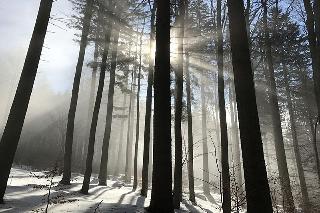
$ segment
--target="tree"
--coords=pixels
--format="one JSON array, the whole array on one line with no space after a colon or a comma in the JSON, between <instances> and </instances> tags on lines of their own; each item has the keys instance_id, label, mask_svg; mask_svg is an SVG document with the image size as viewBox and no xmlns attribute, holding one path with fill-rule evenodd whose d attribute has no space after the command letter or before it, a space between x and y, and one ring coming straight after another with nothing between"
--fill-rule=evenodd
<instances>
[{"instance_id":1,"label":"tree","mask_svg":"<svg viewBox=\"0 0 320 213\"><path fill-rule=\"evenodd\" d=\"M205 83L205 73L202 73L201 76L201 106L202 112L201 116L202 126L202 137L203 143L202 141L203 147L203 191L205 195L209 195L210 193L210 189L209 180L210 182L209 175L209 158L208 160L209 155L207 137L207 113L206 104Z\"/></svg>"},{"instance_id":2,"label":"tree","mask_svg":"<svg viewBox=\"0 0 320 213\"><path fill-rule=\"evenodd\" d=\"M70 184L71 174L71 164L72 150L74 130L74 124L75 116L77 105L79 89L84 59L85 53L88 37L90 25L90 21L92 16L93 10L93 0L87 0L86 3L84 20L83 21L82 35L81 36L80 47L78 59L76 67L76 70L73 83L72 93L69 110L68 115L67 128L65 142L64 164L63 169L63 175L62 179L59 183L68 185Z\"/></svg>"},{"instance_id":3,"label":"tree","mask_svg":"<svg viewBox=\"0 0 320 213\"><path fill-rule=\"evenodd\" d=\"M108 94L107 113L106 117L106 121L103 140L102 153L100 162L99 179L99 185L106 185L107 170L109 153L109 149L111 130L112 123L113 105L113 100L115 84L116 76L117 60L118 48L118 44L120 29L116 27L113 42L113 46L111 60L110 76ZM114 25L117 25L117 22L115 22Z\"/></svg>"},{"instance_id":4,"label":"tree","mask_svg":"<svg viewBox=\"0 0 320 213\"><path fill-rule=\"evenodd\" d=\"M185 0L179 0L179 4L178 15L176 19L177 28L178 32L178 39L177 37L178 45L178 52L177 67L175 70L175 121L174 119L175 124L174 128L175 132L175 157L174 178L174 208L179 210L180 206L180 202L182 201L182 145L182 134L181 130L182 114L182 109L183 87L183 50L184 30L185 8Z\"/></svg>"},{"instance_id":5,"label":"tree","mask_svg":"<svg viewBox=\"0 0 320 213\"><path fill-rule=\"evenodd\" d=\"M188 171L189 191L189 200L194 203L195 203L194 181L193 160L194 156L193 155L193 138L192 125L191 96L191 82L190 78L189 53L187 47L185 51L186 60L186 83L187 103L187 110L188 130ZM188 9L186 12L185 18L188 22L189 18ZM186 8L188 8L188 5L186 5Z\"/></svg>"},{"instance_id":6,"label":"tree","mask_svg":"<svg viewBox=\"0 0 320 213\"><path fill-rule=\"evenodd\" d=\"M153 158L153 165L152 186L150 206L148 208L148 212L158 213L162 212L173 213L172 186L171 134L171 106L170 101L171 97L170 92L170 18L170 0L162 0L156 2L157 6L156 31L156 48L155 63L154 86L154 135Z\"/></svg>"},{"instance_id":7,"label":"tree","mask_svg":"<svg viewBox=\"0 0 320 213\"><path fill-rule=\"evenodd\" d=\"M41 0L39 9L36 21L26 57L14 99L10 111L7 122L0 143L0 204L4 203L3 198L5 193L10 172L19 141L21 133L33 88L34 83L38 68L48 24L53 1L51 0Z\"/></svg>"},{"instance_id":8,"label":"tree","mask_svg":"<svg viewBox=\"0 0 320 213\"><path fill-rule=\"evenodd\" d=\"M308 194L304 172L302 165L301 155L300 153L297 132L296 128L294 110L292 102L292 96L290 90L289 80L289 76L286 65L284 64L283 63L283 68L285 84L285 90L287 98L287 103L288 107L290 124L291 130L292 139L295 156L299 179L301 192L302 196L302 204L303 212L307 213L310 212L309 207L309 199Z\"/></svg>"},{"instance_id":9,"label":"tree","mask_svg":"<svg viewBox=\"0 0 320 213\"><path fill-rule=\"evenodd\" d=\"M139 108L140 101L140 97L141 79L142 59L142 44L143 40L144 28L145 22L141 31L140 39L139 56L139 62L138 81L138 85L136 99L137 97L137 110L136 114L137 118L136 125L136 139L135 144L134 163L134 176L133 189L136 190L138 185L138 149L140 125L140 106Z\"/></svg>"},{"instance_id":10,"label":"tree","mask_svg":"<svg viewBox=\"0 0 320 213\"><path fill-rule=\"evenodd\" d=\"M266 57L267 65L267 73L269 82L268 86L270 90L270 101L272 124L274 139L275 147L277 162L279 172L280 184L284 201L284 208L289 212L294 212L295 208L291 189L290 180L285 152L282 132L280 112L279 107L275 78L274 61L273 63L272 49L269 30L268 26L267 13L267 0L260 0L263 8L263 19L264 41L264 45ZM275 20L279 19L278 18L278 9L276 9L276 15ZM276 26L276 23L273 25Z\"/></svg>"},{"instance_id":11,"label":"tree","mask_svg":"<svg viewBox=\"0 0 320 213\"><path fill-rule=\"evenodd\" d=\"M224 213L231 212L231 202L230 185L230 181L228 149L228 137L226 117L224 90L223 58L223 41L222 22L221 13L222 5L222 1L218 0L217 3L217 53L218 75L218 85L219 107L219 113L220 127L221 135L220 133L221 147L221 153L222 177L223 199L222 208Z\"/></svg>"},{"instance_id":12,"label":"tree","mask_svg":"<svg viewBox=\"0 0 320 213\"><path fill-rule=\"evenodd\" d=\"M250 56L249 45L244 14L244 8L243 1L239 1L227 0L229 21L231 47L234 78L237 104L241 143L243 162L245 181L247 204L247 212L260 212L273 213L272 205L265 164L263 150L256 99Z\"/></svg>"},{"instance_id":13,"label":"tree","mask_svg":"<svg viewBox=\"0 0 320 213\"><path fill-rule=\"evenodd\" d=\"M150 155L149 157L150 147L150 130L151 120L152 98L152 92L153 78L154 66L153 49L155 37L155 20L156 4L156 0L155 0L151 9L150 8L151 12L150 29L151 27L150 36L149 58L148 80L147 90L146 101L145 127L144 132L144 143L143 158L142 179L142 184L141 195L146 197L147 196L148 186L148 173L149 161Z\"/></svg>"},{"instance_id":14,"label":"tree","mask_svg":"<svg viewBox=\"0 0 320 213\"><path fill-rule=\"evenodd\" d=\"M109 50L111 34L112 32L112 25L110 21L109 21L107 25L104 29L105 35L104 40L104 48L102 58L101 68L97 93L94 107L94 111L93 111L91 124L89 138L88 148L86 162L86 166L83 184L81 191L84 195L88 193L91 174L92 172L92 163L94 152L94 148L96 131L99 114L103 92L104 86L106 67L107 69L107 59Z\"/></svg>"}]
</instances>

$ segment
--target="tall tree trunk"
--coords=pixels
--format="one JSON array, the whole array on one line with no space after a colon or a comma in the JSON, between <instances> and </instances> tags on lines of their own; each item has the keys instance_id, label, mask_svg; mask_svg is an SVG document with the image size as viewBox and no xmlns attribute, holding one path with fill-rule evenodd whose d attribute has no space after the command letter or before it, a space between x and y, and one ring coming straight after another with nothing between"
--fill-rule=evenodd
<instances>
[{"instance_id":1,"label":"tall tree trunk","mask_svg":"<svg viewBox=\"0 0 320 213\"><path fill-rule=\"evenodd\" d=\"M136 102L137 106L137 111L136 131L135 151L134 156L134 175L133 190L136 190L138 185L138 149L139 139L140 121L140 106L139 108L140 100L140 87L141 77L142 59L142 44L143 40L144 28L145 23L143 23L143 26L140 37L139 58L139 64L138 79L137 98Z\"/></svg>"},{"instance_id":2,"label":"tall tree trunk","mask_svg":"<svg viewBox=\"0 0 320 213\"><path fill-rule=\"evenodd\" d=\"M67 128L66 132L65 145L64 161L63 176L60 182L62 184L69 185L71 177L71 168L72 150L74 131L74 124L75 116L77 105L79 89L82 71L83 63L84 61L85 51L87 43L91 19L93 11L93 0L86 0L85 14L83 23L82 34L80 44L80 48L79 52L78 61L76 66L76 70L73 83L72 93L69 110L68 115Z\"/></svg>"},{"instance_id":3,"label":"tall tree trunk","mask_svg":"<svg viewBox=\"0 0 320 213\"><path fill-rule=\"evenodd\" d=\"M182 155L183 151L182 144L182 134L181 130L182 114L182 109L183 87L183 52L184 30L185 8L185 0L179 0L178 5L179 3L177 19L176 23L178 27L178 39L177 37L178 46L177 67L175 71L175 117L174 122L175 122L174 126L175 134L175 156L174 179L174 193L173 200L175 209L180 209L180 203L182 200Z\"/></svg>"},{"instance_id":4,"label":"tall tree trunk","mask_svg":"<svg viewBox=\"0 0 320 213\"><path fill-rule=\"evenodd\" d=\"M306 115L309 122L310 130L311 134L311 138L315 156L316 170L317 170L318 182L320 186L320 162L317 144L316 135L316 131L315 126L313 122L314 119L313 119L310 107L311 105L310 101L308 100L308 96L307 79L306 74L303 74L302 70L299 74L300 81L302 82L302 89L304 92L303 97L304 103L305 103L308 110L307 115Z\"/></svg>"},{"instance_id":5,"label":"tall tree trunk","mask_svg":"<svg viewBox=\"0 0 320 213\"><path fill-rule=\"evenodd\" d=\"M143 160L142 177L142 184L141 195L145 197L147 197L149 173L148 168L149 168L150 148L150 134L152 103L152 91L153 81L154 63L154 59L153 54L154 56L154 51L153 47L155 38L155 17L156 5L156 1L154 1L153 6L151 10L151 15L150 26L151 30L150 35L149 59L148 80L147 92L146 99L146 110L145 119L144 140Z\"/></svg>"},{"instance_id":6,"label":"tall tree trunk","mask_svg":"<svg viewBox=\"0 0 320 213\"><path fill-rule=\"evenodd\" d=\"M265 47L266 55L266 59L268 67L267 69L269 81L270 97L271 114L274 139L275 147L277 162L279 173L280 184L284 201L284 207L287 212L294 212L295 208L291 189L290 180L287 163L284 145L282 132L280 112L278 102L277 91L274 73L274 68L272 54L271 44L268 26L267 15L267 0L261 0L262 5L263 9L263 26L265 35L264 36Z\"/></svg>"},{"instance_id":7,"label":"tall tree trunk","mask_svg":"<svg viewBox=\"0 0 320 213\"><path fill-rule=\"evenodd\" d=\"M0 203L3 203L3 198L5 193L10 172L20 137L26 114L36 75L44 41L46 34L53 0L41 0L37 17L32 36L18 85L5 128L0 143Z\"/></svg>"},{"instance_id":8,"label":"tall tree trunk","mask_svg":"<svg viewBox=\"0 0 320 213\"><path fill-rule=\"evenodd\" d=\"M297 167L300 186L302 197L302 208L304 213L306 213L310 212L309 207L309 199L308 194L305 177L301 159L301 155L300 153L295 122L294 108L293 107L291 94L290 90L289 79L287 68L285 64L283 64L284 77L285 83L285 88L286 92L287 100L289 115L290 124L291 128L292 140L293 144Z\"/></svg>"},{"instance_id":9,"label":"tall tree trunk","mask_svg":"<svg viewBox=\"0 0 320 213\"><path fill-rule=\"evenodd\" d=\"M319 117L320 111L320 34L319 36L320 30L320 21L319 2L316 0L314 2L314 12L312 6L312 5L310 0L303 0L304 5L306 13L306 26L308 34L308 39L312 62L313 77L315 94L318 114L318 118Z\"/></svg>"},{"instance_id":10,"label":"tall tree trunk","mask_svg":"<svg viewBox=\"0 0 320 213\"><path fill-rule=\"evenodd\" d=\"M128 129L127 136L127 143L126 154L125 173L125 182L127 182L127 183L131 182L132 163L132 155L133 131L134 111L135 106L134 105L135 98L134 97L135 92L136 72L135 67L132 73L131 93L130 96L129 115Z\"/></svg>"},{"instance_id":11,"label":"tall tree trunk","mask_svg":"<svg viewBox=\"0 0 320 213\"><path fill-rule=\"evenodd\" d=\"M227 0L228 8L231 47L232 53L232 60L238 113L240 133L244 172L247 203L247 212L258 212L273 213L272 205L265 164L263 150L256 100L252 68L251 65L249 48L244 11L243 1L239 1Z\"/></svg>"},{"instance_id":12,"label":"tall tree trunk","mask_svg":"<svg viewBox=\"0 0 320 213\"><path fill-rule=\"evenodd\" d=\"M224 92L224 88L223 57L223 36L221 18L221 0L217 0L217 52L218 74L218 85L219 107L220 130L221 132L220 136L221 144L221 149L222 179L223 197L222 208L224 213L231 212L231 205L230 182L229 164L228 149L228 137L226 117L225 103Z\"/></svg>"},{"instance_id":13,"label":"tall tree trunk","mask_svg":"<svg viewBox=\"0 0 320 213\"><path fill-rule=\"evenodd\" d=\"M117 162L118 164L115 169L114 176L118 176L120 171L121 165L123 164L120 164L121 160L123 156L122 154L123 150L123 140L124 132L125 116L127 116L126 110L127 100L127 94L125 93L123 93L123 107L124 107L122 115L123 115L123 117L121 121L120 128L120 133L118 144L119 147L118 152ZM128 84L128 78L126 78L126 88Z\"/></svg>"},{"instance_id":14,"label":"tall tree trunk","mask_svg":"<svg viewBox=\"0 0 320 213\"><path fill-rule=\"evenodd\" d=\"M240 152L240 145L238 127L238 122L236 110L236 106L234 94L234 90L232 84L230 84L229 89L230 112L231 121L231 125L233 141L233 149L234 165L236 168L236 182L239 192L237 192L238 194L242 192L242 169Z\"/></svg>"},{"instance_id":15,"label":"tall tree trunk","mask_svg":"<svg viewBox=\"0 0 320 213\"><path fill-rule=\"evenodd\" d=\"M203 151L203 191L205 195L209 195L210 193L210 188L209 181L210 183L209 174L209 158L208 160L209 155L207 137L207 110L206 103L205 84L206 84L205 79L205 73L202 73L201 76L201 104L202 114L201 118L202 124L202 137L203 143L202 141Z\"/></svg>"},{"instance_id":16,"label":"tall tree trunk","mask_svg":"<svg viewBox=\"0 0 320 213\"><path fill-rule=\"evenodd\" d=\"M99 177L98 176L99 181L99 185L106 185L107 171L109 152L109 148L111 132L112 123L113 107L113 100L115 85L116 77L116 73L115 73L117 65L118 44L120 29L116 29L113 41L113 46L111 59L110 78L108 93L107 113L106 117L106 121L103 140L102 153L100 162Z\"/></svg>"},{"instance_id":17,"label":"tall tree trunk","mask_svg":"<svg viewBox=\"0 0 320 213\"><path fill-rule=\"evenodd\" d=\"M85 160L86 152L85 150L87 146L87 144L86 142L89 137L90 133L90 127L91 123L90 122L93 111L95 94L96 84L96 79L98 66L99 48L99 44L98 44L100 36L99 35L99 27L97 27L95 34L96 42L95 40L94 57L92 68L91 79L90 89L89 100L88 114L87 116L86 129L89 131L85 134L87 134L85 139L84 137L83 143L81 149L81 163L83 167L85 164ZM100 7L99 9L98 20L101 20L101 16Z\"/></svg>"},{"instance_id":18,"label":"tall tree trunk","mask_svg":"<svg viewBox=\"0 0 320 213\"><path fill-rule=\"evenodd\" d=\"M105 74L107 66L107 60L110 44L110 40L112 29L112 24L108 23L105 30L104 47L102 58L101 68L97 93L93 112L92 117L88 146L87 156L86 161L86 166L83 183L81 191L84 194L88 194L90 179L92 171L92 164L94 152L95 138L97 125L101 103L103 93L105 77Z\"/></svg>"},{"instance_id":19,"label":"tall tree trunk","mask_svg":"<svg viewBox=\"0 0 320 213\"><path fill-rule=\"evenodd\" d=\"M194 180L193 161L193 139L192 124L192 120L191 101L191 82L190 78L189 61L189 53L186 52L186 82L187 102L187 108L188 128L188 170L189 190L189 200L194 203L196 202L195 199L194 184Z\"/></svg>"},{"instance_id":20,"label":"tall tree trunk","mask_svg":"<svg viewBox=\"0 0 320 213\"><path fill-rule=\"evenodd\" d=\"M172 170L171 147L171 111L170 76L170 0L162 0L156 2L157 6L156 31L156 52L155 63L154 86L154 130L153 163L152 188L150 205L148 209L149 212L158 213L166 212L167 213L173 213L172 186Z\"/></svg>"}]
</instances>

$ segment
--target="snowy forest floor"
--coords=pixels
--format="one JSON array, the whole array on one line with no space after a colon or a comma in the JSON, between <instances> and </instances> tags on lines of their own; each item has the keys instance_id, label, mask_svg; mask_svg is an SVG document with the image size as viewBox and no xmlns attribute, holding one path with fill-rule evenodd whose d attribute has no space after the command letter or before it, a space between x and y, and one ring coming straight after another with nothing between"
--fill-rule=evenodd
<instances>
[{"instance_id":1,"label":"snowy forest floor","mask_svg":"<svg viewBox=\"0 0 320 213\"><path fill-rule=\"evenodd\" d=\"M90 185L89 195L84 195L79 193L83 180L83 176L79 174L73 174L72 179L72 185L66 186L57 184L61 180L61 176L50 176L50 172L42 171L34 171L24 168L16 167L12 168L5 197L5 204L0 206L0 212L45 212L48 201L48 195L50 190L50 201L48 207L48 212L113 212L117 213L144 212L144 207L148 206L150 201L150 189L148 198L141 197L139 191L132 191L132 185L126 184L118 178L113 178L107 182L108 186L98 186L97 176L93 175ZM188 195L184 193L184 201L182 202L181 209L175 212L211 212L213 213L220 212L221 203L214 203L214 200L219 201L219 194L213 194L212 197L207 197L202 194L202 191L196 191L196 197L197 205L192 205L187 199Z\"/></svg>"}]
</instances>

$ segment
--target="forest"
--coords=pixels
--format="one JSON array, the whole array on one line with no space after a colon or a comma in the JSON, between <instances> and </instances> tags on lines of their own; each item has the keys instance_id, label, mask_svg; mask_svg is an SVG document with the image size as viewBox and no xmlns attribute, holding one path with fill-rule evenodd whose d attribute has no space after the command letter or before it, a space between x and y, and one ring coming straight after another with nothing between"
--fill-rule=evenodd
<instances>
[{"instance_id":1,"label":"forest","mask_svg":"<svg viewBox=\"0 0 320 213\"><path fill-rule=\"evenodd\" d=\"M1 0L0 6L0 212L139 212L162 213L185 212L236 213L315 213L320 211L320 0L27 0Z\"/></svg>"}]
</instances>

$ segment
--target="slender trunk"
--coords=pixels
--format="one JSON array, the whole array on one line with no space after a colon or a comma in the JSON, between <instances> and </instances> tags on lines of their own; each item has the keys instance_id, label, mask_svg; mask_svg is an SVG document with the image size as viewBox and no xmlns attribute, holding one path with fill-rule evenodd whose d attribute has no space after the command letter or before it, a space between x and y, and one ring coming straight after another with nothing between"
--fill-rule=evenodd
<instances>
[{"instance_id":1,"label":"slender trunk","mask_svg":"<svg viewBox=\"0 0 320 213\"><path fill-rule=\"evenodd\" d=\"M284 207L287 212L294 212L295 208L291 189L290 180L287 163L284 145L282 132L280 112L278 102L277 91L274 73L274 69L272 53L271 44L268 26L267 17L267 4L266 0L261 0L262 5L263 9L263 21L264 33L265 33L264 37L267 65L269 66L267 67L269 82L271 114L274 139L275 147L277 162L279 173L280 184L284 201Z\"/></svg>"},{"instance_id":2,"label":"slender trunk","mask_svg":"<svg viewBox=\"0 0 320 213\"><path fill-rule=\"evenodd\" d=\"M123 149L123 143L124 129L124 125L126 117L124 116L128 115L126 113L127 97L126 93L123 93L123 107L124 107L122 115L123 115L123 117L121 121L120 128L120 133L118 144L119 148L118 151L117 164L115 170L114 175L117 176L119 175L120 169L122 164L120 164L121 160L121 158L124 156L122 155ZM128 78L126 78L126 87L128 83Z\"/></svg>"},{"instance_id":3,"label":"slender trunk","mask_svg":"<svg viewBox=\"0 0 320 213\"><path fill-rule=\"evenodd\" d=\"M81 154L80 158L83 166L84 164L85 166L85 150L88 145L86 142L86 139L89 138L90 132L90 122L93 111L95 94L94 95L96 88L96 83L98 66L99 48L98 42L99 38L98 30L97 29L96 36L97 41L95 42L94 49L93 63L92 68L91 79L90 90L89 103L87 121L86 128L88 131L86 137L83 141L83 143L81 149Z\"/></svg>"},{"instance_id":4,"label":"slender trunk","mask_svg":"<svg viewBox=\"0 0 320 213\"><path fill-rule=\"evenodd\" d=\"M301 159L301 155L300 153L297 134L295 122L294 111L290 90L289 79L287 68L283 63L284 78L285 82L285 88L286 92L287 100L289 115L290 124L291 128L292 140L293 144L297 167L300 186L302 197L302 208L304 213L306 213L310 212L309 207L309 199L308 194L305 177Z\"/></svg>"},{"instance_id":5,"label":"slender trunk","mask_svg":"<svg viewBox=\"0 0 320 213\"><path fill-rule=\"evenodd\" d=\"M125 181L128 182L126 183L131 182L132 158L132 149L133 131L134 111L134 104L135 98L134 100L135 88L136 75L136 71L135 68L132 72L132 81L130 98L129 113L129 117L127 137L127 144L126 155L125 174Z\"/></svg>"},{"instance_id":6,"label":"slender trunk","mask_svg":"<svg viewBox=\"0 0 320 213\"><path fill-rule=\"evenodd\" d=\"M303 75L303 71L299 72L299 78L301 79L302 85L302 89L304 92L303 96L304 100L304 104L305 103L308 110L307 114L307 118L309 122L310 130L311 134L311 138L313 146L315 157L316 168L317 172L319 186L320 184L320 162L317 144L316 135L316 129L314 128L315 126L313 122L313 120L310 107L311 105L310 101L308 101L308 95L307 91L308 91L306 79L306 74Z\"/></svg>"},{"instance_id":7,"label":"slender trunk","mask_svg":"<svg viewBox=\"0 0 320 213\"><path fill-rule=\"evenodd\" d=\"M224 213L231 212L231 205L230 182L229 164L228 149L228 137L226 117L225 103L224 92L224 88L223 57L223 38L221 18L221 0L217 0L217 52L218 74L218 85L219 107L219 113L220 127L221 135L220 133L221 149L222 179L223 197L222 208Z\"/></svg>"},{"instance_id":8,"label":"slender trunk","mask_svg":"<svg viewBox=\"0 0 320 213\"><path fill-rule=\"evenodd\" d=\"M310 0L303 0L304 5L306 13L306 26L308 34L308 39L312 62L313 77L315 94L318 114L319 117L320 111L320 34L319 36L320 28L320 19L319 4L318 0L315 0L314 7L314 12L312 6L312 5Z\"/></svg>"},{"instance_id":9,"label":"slender trunk","mask_svg":"<svg viewBox=\"0 0 320 213\"><path fill-rule=\"evenodd\" d=\"M138 149L139 139L140 121L140 109L139 105L140 103L140 87L141 77L142 59L142 42L144 30L144 26L145 24L144 22L140 37L139 58L139 64L138 79L137 98L136 102L137 106L137 110L136 114L137 118L136 125L136 139L135 144L134 163L134 175L133 190L136 190L138 185Z\"/></svg>"},{"instance_id":10,"label":"slender trunk","mask_svg":"<svg viewBox=\"0 0 320 213\"><path fill-rule=\"evenodd\" d=\"M189 200L194 203L195 203L194 180L193 161L193 139L192 124L192 120L191 101L191 87L189 65L189 55L190 54L186 53L186 82L187 102L187 108L188 128L188 170L189 190Z\"/></svg>"},{"instance_id":11,"label":"slender trunk","mask_svg":"<svg viewBox=\"0 0 320 213\"><path fill-rule=\"evenodd\" d=\"M208 160L209 155L208 151L207 132L207 113L206 104L205 85L205 73L202 73L201 76L201 98L202 118L202 127L203 153L203 191L206 195L210 194L210 189L209 180L210 182L209 175L209 158Z\"/></svg>"},{"instance_id":12,"label":"slender trunk","mask_svg":"<svg viewBox=\"0 0 320 213\"><path fill-rule=\"evenodd\" d=\"M149 58L148 80L147 92L146 99L146 110L145 119L144 140L143 160L142 177L142 185L141 194L142 196L147 197L149 173L148 168L149 168L150 148L150 132L151 120L152 98L152 91L153 79L154 63L153 50L155 31L155 17L156 5L154 0L153 7L151 10L151 19L150 23L151 27L150 37Z\"/></svg>"},{"instance_id":13,"label":"slender trunk","mask_svg":"<svg viewBox=\"0 0 320 213\"><path fill-rule=\"evenodd\" d=\"M240 145L238 127L238 121L236 111L236 103L233 101L235 101L234 92L232 85L231 84L229 88L230 106L230 110L231 124L233 139L233 154L236 170L236 179L237 189L239 190L238 194L241 194L242 192L242 169L240 151Z\"/></svg>"},{"instance_id":14,"label":"slender trunk","mask_svg":"<svg viewBox=\"0 0 320 213\"><path fill-rule=\"evenodd\" d=\"M239 1L227 0L228 8L231 47L232 53L232 59L236 96L238 112L239 123L241 143L245 182L247 205L247 212L256 212L273 213L272 205L265 164L263 150L256 100L253 75L250 58L249 45L244 14L244 10L243 1Z\"/></svg>"},{"instance_id":15,"label":"slender trunk","mask_svg":"<svg viewBox=\"0 0 320 213\"><path fill-rule=\"evenodd\" d=\"M109 50L111 33L112 31L112 26L109 22L106 27L104 42L104 49L102 57L101 71L100 72L98 88L95 102L94 109L92 116L88 146L87 156L86 161L86 167L84 176L83 185L81 191L84 195L88 193L91 174L92 172L92 164L94 152L95 138L97 125L101 103L103 93L105 77L106 68L106 63Z\"/></svg>"},{"instance_id":16,"label":"slender trunk","mask_svg":"<svg viewBox=\"0 0 320 213\"><path fill-rule=\"evenodd\" d=\"M39 9L36 21L26 57L18 85L8 118L0 143L0 203L3 203L3 197L5 193L11 168L20 137L26 114L36 75L44 41L46 34L53 0L41 0Z\"/></svg>"},{"instance_id":17,"label":"slender trunk","mask_svg":"<svg viewBox=\"0 0 320 213\"><path fill-rule=\"evenodd\" d=\"M110 80L109 82L108 97L107 110L106 121L103 140L102 153L100 162L99 177L99 185L106 185L107 173L108 160L109 154L109 148L111 132L112 123L113 105L113 99L115 86L116 76L117 59L118 49L118 44L120 29L116 29L113 41L113 46L111 58Z\"/></svg>"},{"instance_id":18,"label":"slender trunk","mask_svg":"<svg viewBox=\"0 0 320 213\"><path fill-rule=\"evenodd\" d=\"M171 147L171 105L170 101L171 97L170 90L170 0L162 0L156 2L157 6L156 27L157 27L156 34L156 52L155 63L154 86L154 130L153 163L152 188L150 205L148 209L149 212L158 213L162 212L173 213L172 186L172 170Z\"/></svg>"},{"instance_id":19,"label":"slender trunk","mask_svg":"<svg viewBox=\"0 0 320 213\"><path fill-rule=\"evenodd\" d=\"M70 184L71 174L71 167L72 151L74 131L74 124L75 116L77 105L79 89L82 71L83 63L84 61L85 51L87 43L91 19L93 11L93 0L87 0L86 3L85 14L83 23L82 34L80 43L80 47L77 65L76 66L76 70L73 83L72 93L69 110L68 115L67 128L66 132L65 145L64 161L63 176L60 182L62 184L66 184L66 185Z\"/></svg>"},{"instance_id":20,"label":"slender trunk","mask_svg":"<svg viewBox=\"0 0 320 213\"><path fill-rule=\"evenodd\" d=\"M175 209L180 209L180 203L182 200L182 152L183 154L182 147L182 134L181 130L182 114L182 109L183 87L183 51L184 29L185 7L185 0L179 0L179 5L177 18L176 23L178 27L178 36L177 40L178 44L177 68L175 70L175 117L174 121L175 139L175 156L174 179L174 193L173 200Z\"/></svg>"}]
</instances>

